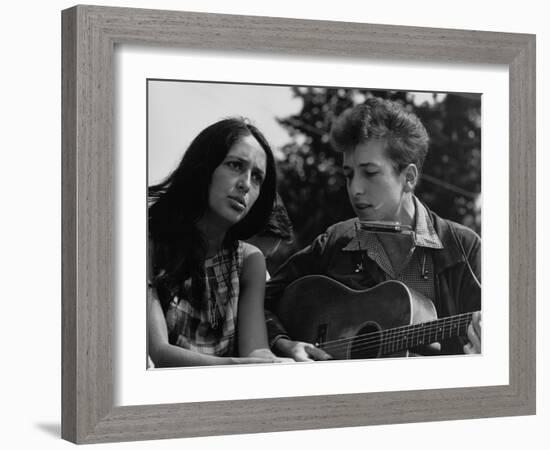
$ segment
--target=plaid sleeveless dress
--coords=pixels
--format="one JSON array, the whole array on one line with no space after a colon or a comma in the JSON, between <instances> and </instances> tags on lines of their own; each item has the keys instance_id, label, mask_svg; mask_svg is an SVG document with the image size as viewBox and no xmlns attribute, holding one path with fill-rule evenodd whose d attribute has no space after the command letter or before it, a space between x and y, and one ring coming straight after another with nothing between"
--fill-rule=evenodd
<instances>
[{"instance_id":1,"label":"plaid sleeveless dress","mask_svg":"<svg viewBox=\"0 0 550 450\"><path fill-rule=\"evenodd\" d=\"M237 356L236 337L239 290L239 282L243 261L243 243L239 241L234 246L220 250L217 254L205 261L205 288L202 307L198 309L185 299L176 297L172 299L165 315L170 343L200 353L218 356Z\"/></svg>"}]
</instances>

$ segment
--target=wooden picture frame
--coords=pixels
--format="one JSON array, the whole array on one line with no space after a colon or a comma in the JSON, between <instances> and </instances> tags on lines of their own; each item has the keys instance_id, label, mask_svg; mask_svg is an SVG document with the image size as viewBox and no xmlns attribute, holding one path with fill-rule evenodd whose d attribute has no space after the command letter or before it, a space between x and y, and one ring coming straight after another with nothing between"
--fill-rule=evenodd
<instances>
[{"instance_id":1,"label":"wooden picture frame","mask_svg":"<svg viewBox=\"0 0 550 450\"><path fill-rule=\"evenodd\" d=\"M62 281L62 438L78 443L87 443L281 431L333 427L535 414L535 35L257 17L87 6L76 6L62 12L62 204L63 208ZM260 399L114 407L112 362L114 277L113 246L113 161L115 152L113 133L113 56L115 45L124 43L202 49L253 51L267 54L365 58L506 65L509 70L510 177L509 384L498 386Z\"/></svg>"}]
</instances>

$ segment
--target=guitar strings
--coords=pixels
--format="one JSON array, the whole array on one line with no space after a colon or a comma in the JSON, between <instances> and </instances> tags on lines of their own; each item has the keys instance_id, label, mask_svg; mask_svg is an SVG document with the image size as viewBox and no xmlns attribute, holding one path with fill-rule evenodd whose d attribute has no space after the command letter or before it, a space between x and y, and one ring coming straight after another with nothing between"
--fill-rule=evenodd
<instances>
[{"instance_id":1,"label":"guitar strings","mask_svg":"<svg viewBox=\"0 0 550 450\"><path fill-rule=\"evenodd\" d=\"M378 343L377 342L358 345L353 345L352 349L354 352L372 350L377 349L381 349L380 354L389 354L415 347L421 345L427 345L431 343L436 341L436 339L415 343L415 345L410 345L407 341L406 345L402 346L402 342L391 341L391 345L384 348L388 343L387 341ZM332 349L333 352L336 349Z\"/></svg>"},{"instance_id":2,"label":"guitar strings","mask_svg":"<svg viewBox=\"0 0 550 450\"><path fill-rule=\"evenodd\" d=\"M354 352L377 349L381 349L380 354L389 354L422 345L427 345L438 340L439 339L426 339L426 336L423 336L423 339L411 346L410 340L406 341L398 341L393 338L382 340L374 339L374 340L363 342L359 341L354 343L352 348ZM332 352L338 350L338 347L348 348L347 342L342 344L327 346L321 345L320 348ZM459 333L456 335L464 334L466 330L466 327L463 333ZM464 323L463 326L468 324Z\"/></svg>"},{"instance_id":3,"label":"guitar strings","mask_svg":"<svg viewBox=\"0 0 550 450\"><path fill-rule=\"evenodd\" d=\"M353 351L358 351L374 349L382 349L381 354L387 354L392 353L421 345L426 345L437 341L438 339L430 334L427 335L423 334L421 339L411 345L412 340L414 343L414 338L404 341L405 340L399 340L394 336L386 339L376 340L373 342L366 342L360 343L354 342ZM462 333L457 333L457 335L464 334ZM467 330L464 327L464 332ZM420 337L420 333L417 337ZM468 324L465 323L463 326Z\"/></svg>"},{"instance_id":4,"label":"guitar strings","mask_svg":"<svg viewBox=\"0 0 550 450\"><path fill-rule=\"evenodd\" d=\"M455 326L455 333L468 325L471 319L471 313L466 313L447 320L443 319L416 325L409 325L388 330L384 330L360 335L323 342L319 347L323 349L330 349L335 350L340 347L346 347L350 342L354 342L354 350L362 350L370 348L382 347L390 343L393 344L389 351L397 351L394 346L398 347L404 342L408 343L421 335L425 341L427 336L429 341L434 330L437 337L437 332L443 330L442 335L444 336L449 326L449 338ZM402 340L406 335L411 337L406 341ZM427 344L432 342L419 342L417 345ZM405 333L402 331L408 328L412 330Z\"/></svg>"},{"instance_id":5,"label":"guitar strings","mask_svg":"<svg viewBox=\"0 0 550 450\"><path fill-rule=\"evenodd\" d=\"M353 347L354 351L361 350L365 350L369 349L382 348L382 353L390 353L408 348L431 343L437 340L431 338L427 340L424 332L421 340L414 345L409 344L411 340L414 342L414 338L407 341L397 341L395 335L384 339L374 338L370 336L364 340L355 340ZM334 351L341 347L348 347L347 341L339 344L325 345L320 345L320 348L329 350L330 351ZM464 322L461 327L467 326L468 322ZM355 339L348 339L349 343ZM401 349L403 343L407 344Z\"/></svg>"},{"instance_id":6,"label":"guitar strings","mask_svg":"<svg viewBox=\"0 0 550 450\"><path fill-rule=\"evenodd\" d=\"M405 334L402 332L394 331L388 332L387 330L358 335L353 337L343 338L332 341L327 341L321 344L321 348L334 348L346 346L351 342L358 344L369 344L373 342L376 346L385 345L389 343L396 343L398 338L403 338ZM428 337L435 331L437 336L437 329L442 328L439 326L427 326L408 333L408 334L413 336L410 340L414 340L414 337L418 337L422 334L425 339L428 333ZM450 327L448 332L452 332L452 326L455 325L457 330L469 324L469 318L463 319L457 320L456 323L449 322ZM381 335L385 335L383 339L380 338Z\"/></svg>"},{"instance_id":7,"label":"guitar strings","mask_svg":"<svg viewBox=\"0 0 550 450\"><path fill-rule=\"evenodd\" d=\"M423 345L428 345L439 340L440 339L428 339L424 338L411 345L411 340L403 341L397 341L393 340L377 342L379 341L364 343L353 343L352 351L358 351L376 349L381 349L381 354L388 354L407 349ZM329 352L334 352L340 347L348 348L348 344L339 344L341 345L329 347L321 346L320 348Z\"/></svg>"},{"instance_id":8,"label":"guitar strings","mask_svg":"<svg viewBox=\"0 0 550 450\"><path fill-rule=\"evenodd\" d=\"M438 319L433 321L426 322L410 325L405 325L400 327L396 327L388 330L381 330L376 332L368 333L361 335L357 335L354 337L345 337L329 341L326 341L322 344L327 344L336 343L342 341L348 341L364 336L368 336L376 334L380 334L392 332L402 332L407 329L415 330L421 330L428 327L432 327L439 324L443 324L445 327L447 324L452 325L454 321L459 322L465 319L470 320L473 313L464 313L459 315L458 315L447 318Z\"/></svg>"}]
</instances>

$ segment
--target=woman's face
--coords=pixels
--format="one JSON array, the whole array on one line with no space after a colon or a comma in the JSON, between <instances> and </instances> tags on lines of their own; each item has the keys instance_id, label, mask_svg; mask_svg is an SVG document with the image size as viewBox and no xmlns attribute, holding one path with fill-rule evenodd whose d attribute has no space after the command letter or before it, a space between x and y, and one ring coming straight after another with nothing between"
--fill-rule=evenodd
<instances>
[{"instance_id":1,"label":"woman's face","mask_svg":"<svg viewBox=\"0 0 550 450\"><path fill-rule=\"evenodd\" d=\"M244 218L257 200L266 174L266 155L264 150L255 138L251 135L239 139L230 149L224 160L213 172L209 190L208 207L207 216L221 226L228 228Z\"/></svg>"},{"instance_id":2,"label":"woman's face","mask_svg":"<svg viewBox=\"0 0 550 450\"><path fill-rule=\"evenodd\" d=\"M392 160L386 154L385 141L372 139L358 145L352 150L344 153L343 170L346 177L348 194L354 210L360 220L371 221L399 221L401 218L403 202L405 191L405 173L396 173Z\"/></svg>"}]
</instances>

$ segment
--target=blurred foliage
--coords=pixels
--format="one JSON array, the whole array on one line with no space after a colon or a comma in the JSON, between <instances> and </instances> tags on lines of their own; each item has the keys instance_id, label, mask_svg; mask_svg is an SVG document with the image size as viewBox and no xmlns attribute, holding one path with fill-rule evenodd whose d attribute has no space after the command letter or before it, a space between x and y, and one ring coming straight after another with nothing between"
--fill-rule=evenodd
<instances>
[{"instance_id":1,"label":"blurred foliage","mask_svg":"<svg viewBox=\"0 0 550 450\"><path fill-rule=\"evenodd\" d=\"M441 216L466 225L480 233L479 206L479 195L481 188L481 133L480 129L481 100L478 94L447 94L417 95L413 92L333 88L291 87L293 95L303 101L303 108L298 114L278 119L279 123L289 132L290 141L281 148L283 158L278 162L279 174L279 190L295 228L295 249L307 245L330 225L354 216L346 191L345 182L340 170L341 154L333 151L328 140L332 120L347 108L363 102L369 95L400 101L407 109L416 113L424 124L430 136L430 147L423 171L423 176L416 192L420 199Z\"/></svg>"}]
</instances>

